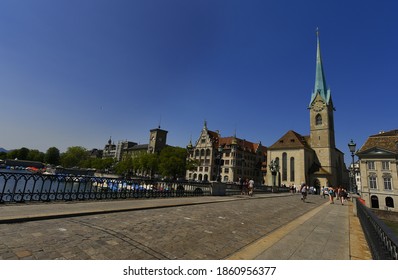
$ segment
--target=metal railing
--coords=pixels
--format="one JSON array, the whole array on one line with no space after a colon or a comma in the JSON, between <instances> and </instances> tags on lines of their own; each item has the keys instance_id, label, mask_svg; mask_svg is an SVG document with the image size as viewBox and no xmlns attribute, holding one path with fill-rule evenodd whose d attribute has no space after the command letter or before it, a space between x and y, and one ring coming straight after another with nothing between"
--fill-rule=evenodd
<instances>
[{"instance_id":1,"label":"metal railing","mask_svg":"<svg viewBox=\"0 0 398 280\"><path fill-rule=\"evenodd\" d=\"M357 199L356 200L357 215L359 219L367 241L369 245L372 255L373 259L380 260L398 260L398 238L394 234L389 227L384 224L371 210L364 205Z\"/></svg>"},{"instance_id":2,"label":"metal railing","mask_svg":"<svg viewBox=\"0 0 398 280\"><path fill-rule=\"evenodd\" d=\"M52 175L16 170L14 171L0 171L0 203L54 201L87 200L119 199L136 198L152 198L213 195L238 195L242 193L239 185L231 183L218 183L217 187L210 182L170 181L156 180L144 178L139 178L127 180L111 178L88 176L66 175L64 174ZM254 193L288 192L289 188L262 186L259 185L254 187ZM221 184L222 191L215 190Z\"/></svg>"},{"instance_id":3,"label":"metal railing","mask_svg":"<svg viewBox=\"0 0 398 280\"><path fill-rule=\"evenodd\" d=\"M179 197L186 196L196 196L211 195L211 183L168 181L160 181L145 179L138 179L126 180L109 178L85 176L53 175L37 174L25 172L0 172L0 203L39 201L97 200L108 199L145 198Z\"/></svg>"}]
</instances>

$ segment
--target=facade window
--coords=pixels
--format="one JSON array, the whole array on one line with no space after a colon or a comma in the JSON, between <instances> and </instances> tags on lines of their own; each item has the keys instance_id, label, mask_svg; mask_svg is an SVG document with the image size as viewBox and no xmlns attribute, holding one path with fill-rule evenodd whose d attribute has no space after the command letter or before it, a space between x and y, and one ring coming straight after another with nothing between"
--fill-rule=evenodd
<instances>
[{"instance_id":1,"label":"facade window","mask_svg":"<svg viewBox=\"0 0 398 280\"><path fill-rule=\"evenodd\" d=\"M319 114L317 114L316 117L316 125L322 125L322 116Z\"/></svg>"},{"instance_id":2,"label":"facade window","mask_svg":"<svg viewBox=\"0 0 398 280\"><path fill-rule=\"evenodd\" d=\"M368 160L367 165L368 170L375 170L375 162L373 161L369 161Z\"/></svg>"},{"instance_id":3,"label":"facade window","mask_svg":"<svg viewBox=\"0 0 398 280\"><path fill-rule=\"evenodd\" d=\"M224 171L224 173L229 173L229 168L225 168Z\"/></svg>"},{"instance_id":4,"label":"facade window","mask_svg":"<svg viewBox=\"0 0 398 280\"><path fill-rule=\"evenodd\" d=\"M295 181L295 159L296 158L292 157L290 159L290 181L293 182Z\"/></svg>"},{"instance_id":5,"label":"facade window","mask_svg":"<svg viewBox=\"0 0 398 280\"><path fill-rule=\"evenodd\" d=\"M283 181L287 181L287 153L283 153L282 156L282 179Z\"/></svg>"},{"instance_id":6,"label":"facade window","mask_svg":"<svg viewBox=\"0 0 398 280\"><path fill-rule=\"evenodd\" d=\"M377 189L377 176L375 175L370 175L369 178L369 188L372 189Z\"/></svg>"},{"instance_id":7,"label":"facade window","mask_svg":"<svg viewBox=\"0 0 398 280\"><path fill-rule=\"evenodd\" d=\"M390 162L388 161L382 161L382 170L390 170Z\"/></svg>"},{"instance_id":8,"label":"facade window","mask_svg":"<svg viewBox=\"0 0 398 280\"><path fill-rule=\"evenodd\" d=\"M394 208L394 201L392 197L386 197L385 199L385 203L387 207Z\"/></svg>"},{"instance_id":9,"label":"facade window","mask_svg":"<svg viewBox=\"0 0 398 280\"><path fill-rule=\"evenodd\" d=\"M384 183L384 189L387 190L392 190L392 183L391 176L385 176L383 177Z\"/></svg>"},{"instance_id":10,"label":"facade window","mask_svg":"<svg viewBox=\"0 0 398 280\"><path fill-rule=\"evenodd\" d=\"M201 141L202 144L206 143L206 138L202 138Z\"/></svg>"},{"instance_id":11,"label":"facade window","mask_svg":"<svg viewBox=\"0 0 398 280\"><path fill-rule=\"evenodd\" d=\"M375 208L378 209L379 207L379 201L377 196L373 195L371 197L371 208Z\"/></svg>"}]
</instances>

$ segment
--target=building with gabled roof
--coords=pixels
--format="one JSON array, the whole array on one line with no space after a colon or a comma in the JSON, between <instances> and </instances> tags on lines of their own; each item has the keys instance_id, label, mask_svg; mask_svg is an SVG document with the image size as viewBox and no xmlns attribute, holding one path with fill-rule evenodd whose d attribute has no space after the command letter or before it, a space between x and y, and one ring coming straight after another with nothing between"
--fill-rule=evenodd
<instances>
[{"instance_id":1,"label":"building with gabled roof","mask_svg":"<svg viewBox=\"0 0 398 280\"><path fill-rule=\"evenodd\" d=\"M348 181L347 172L344 162L344 154L335 147L334 114L335 109L333 105L331 91L327 86L322 61L320 47L319 34L317 31L316 72L314 91L311 95L309 107L310 117L310 136L304 136L294 131L290 130L276 142L268 148L267 158L269 166L272 162L277 162L279 166L278 174L274 174L277 178L278 185L300 185L304 183L315 187L318 191L323 187L346 185ZM273 175L269 173L267 176L267 183L271 184Z\"/></svg>"},{"instance_id":2,"label":"building with gabled roof","mask_svg":"<svg viewBox=\"0 0 398 280\"><path fill-rule=\"evenodd\" d=\"M218 176L222 182L236 182L240 179L252 178L258 184L263 184L266 171L266 147L262 146L261 142L255 143L248 141L244 139L240 139L235 136L229 137L221 137L218 131L214 131L208 130L206 120L200 135L194 146L191 140L187 147L188 153L188 161L196 161L198 166L193 170L187 170L186 179L198 181L216 181Z\"/></svg>"},{"instance_id":3,"label":"building with gabled roof","mask_svg":"<svg viewBox=\"0 0 398 280\"><path fill-rule=\"evenodd\" d=\"M398 160L398 130L393 130L386 132L381 132L378 134L369 136L367 140L356 154L359 159L359 164L361 179L361 195L368 207L376 209L387 210L398 212L398 208L394 206L397 204L398 196L398 170L397 166Z\"/></svg>"}]
</instances>

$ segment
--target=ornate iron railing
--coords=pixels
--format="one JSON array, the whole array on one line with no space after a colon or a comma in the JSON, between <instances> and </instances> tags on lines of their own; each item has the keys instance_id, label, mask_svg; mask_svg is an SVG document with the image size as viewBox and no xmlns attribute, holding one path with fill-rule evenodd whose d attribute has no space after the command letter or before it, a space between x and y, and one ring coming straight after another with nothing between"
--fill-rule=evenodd
<instances>
[{"instance_id":1,"label":"ornate iron railing","mask_svg":"<svg viewBox=\"0 0 398 280\"><path fill-rule=\"evenodd\" d=\"M211 183L168 181L160 181L145 179L139 179L125 180L110 178L83 176L52 175L37 174L17 171L19 172L0 172L0 203L39 201L74 200L90 200L113 199L140 198L153 198L170 197L193 196L211 195Z\"/></svg>"},{"instance_id":2,"label":"ornate iron railing","mask_svg":"<svg viewBox=\"0 0 398 280\"><path fill-rule=\"evenodd\" d=\"M357 199L356 202L357 211L357 215L360 221L372 254L373 259L380 260L398 260L398 238L394 234L389 227L384 224L372 211L365 206Z\"/></svg>"}]
</instances>

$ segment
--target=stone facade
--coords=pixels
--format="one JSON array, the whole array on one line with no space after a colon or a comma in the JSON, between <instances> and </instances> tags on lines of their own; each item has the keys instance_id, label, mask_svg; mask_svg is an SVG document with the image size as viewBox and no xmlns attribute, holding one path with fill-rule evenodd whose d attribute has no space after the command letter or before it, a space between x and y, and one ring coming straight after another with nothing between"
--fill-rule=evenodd
<instances>
[{"instance_id":1,"label":"stone facade","mask_svg":"<svg viewBox=\"0 0 398 280\"><path fill-rule=\"evenodd\" d=\"M266 148L259 143L255 143L235 137L223 137L217 132L208 130L206 121L198 139L194 145L190 142L187 147L188 153L188 161L196 161L198 165L195 170L188 170L186 174L186 179L198 181L216 181L218 176L222 182L237 182L239 178L243 179L250 178L254 179L256 184L263 184L266 171Z\"/></svg>"},{"instance_id":2,"label":"stone facade","mask_svg":"<svg viewBox=\"0 0 398 280\"><path fill-rule=\"evenodd\" d=\"M398 130L393 130L388 132L383 132L369 137L365 143L359 150L356 155L358 156L359 160L362 187L361 188L361 195L368 207L376 209L398 212L397 204L398 200Z\"/></svg>"}]
</instances>

